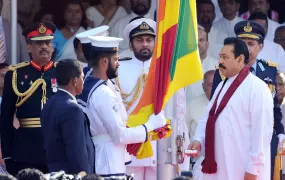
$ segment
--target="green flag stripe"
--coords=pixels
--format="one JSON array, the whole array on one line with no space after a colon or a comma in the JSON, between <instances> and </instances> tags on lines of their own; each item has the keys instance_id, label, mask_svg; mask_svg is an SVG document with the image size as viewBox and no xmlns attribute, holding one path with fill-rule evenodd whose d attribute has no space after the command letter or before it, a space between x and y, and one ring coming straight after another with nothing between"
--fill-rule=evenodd
<instances>
[{"instance_id":1,"label":"green flag stripe","mask_svg":"<svg viewBox=\"0 0 285 180\"><path fill-rule=\"evenodd\" d=\"M194 29L194 24L190 7L189 0L180 0L180 8L178 24L178 30L175 45L174 51L171 63L170 70L170 74L171 80L173 80L175 72L176 66L176 64L179 58L183 57L184 55L188 54L197 50L197 42Z\"/></svg>"}]
</instances>

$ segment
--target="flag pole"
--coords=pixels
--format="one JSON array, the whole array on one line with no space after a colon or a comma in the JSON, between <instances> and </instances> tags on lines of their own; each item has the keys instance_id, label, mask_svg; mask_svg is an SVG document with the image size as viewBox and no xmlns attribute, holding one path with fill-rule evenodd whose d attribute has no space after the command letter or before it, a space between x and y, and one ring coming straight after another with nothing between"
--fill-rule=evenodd
<instances>
[{"instance_id":1,"label":"flag pole","mask_svg":"<svg viewBox=\"0 0 285 180\"><path fill-rule=\"evenodd\" d=\"M176 154L177 150L176 141L178 127L177 129L176 107L176 99L177 97L176 92L173 97L169 100L164 109L165 114L166 118L170 120L172 129L172 133L170 137L165 139L158 140L157 147L157 162L158 160L157 167L157 180L170 180L174 178L179 172L177 172L177 161Z\"/></svg>"}]
</instances>

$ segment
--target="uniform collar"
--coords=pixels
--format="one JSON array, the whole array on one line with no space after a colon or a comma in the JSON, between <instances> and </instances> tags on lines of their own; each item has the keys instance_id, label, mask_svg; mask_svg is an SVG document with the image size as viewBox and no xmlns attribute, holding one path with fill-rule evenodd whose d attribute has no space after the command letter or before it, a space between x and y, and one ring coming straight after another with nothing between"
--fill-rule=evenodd
<instances>
[{"instance_id":1,"label":"uniform collar","mask_svg":"<svg viewBox=\"0 0 285 180\"><path fill-rule=\"evenodd\" d=\"M138 63L136 64L144 65L146 63L150 62L151 58L149 60L143 61L137 59L133 53L132 58L133 62Z\"/></svg>"},{"instance_id":2,"label":"uniform collar","mask_svg":"<svg viewBox=\"0 0 285 180\"><path fill-rule=\"evenodd\" d=\"M71 96L73 100L77 103L77 101L74 95L71 94L71 93L64 89L60 88L59 89L59 90L64 92Z\"/></svg>"},{"instance_id":3,"label":"uniform collar","mask_svg":"<svg viewBox=\"0 0 285 180\"><path fill-rule=\"evenodd\" d=\"M42 66L33 60L31 60L31 64L33 67L39 71L42 71L42 68L44 72L45 72L49 70L53 67L53 61L49 61L49 63L48 63L44 66Z\"/></svg>"}]
</instances>

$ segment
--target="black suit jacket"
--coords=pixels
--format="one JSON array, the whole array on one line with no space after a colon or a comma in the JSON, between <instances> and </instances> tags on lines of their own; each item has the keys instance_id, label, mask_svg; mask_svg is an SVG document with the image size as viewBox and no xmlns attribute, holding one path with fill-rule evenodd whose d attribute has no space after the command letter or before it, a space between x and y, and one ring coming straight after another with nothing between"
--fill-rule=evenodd
<instances>
[{"instance_id":1,"label":"black suit jacket","mask_svg":"<svg viewBox=\"0 0 285 180\"><path fill-rule=\"evenodd\" d=\"M44 139L44 148L46 152L47 161L48 167L50 172L53 172L63 170L68 173L78 173L82 171L89 173L94 173L94 146L89 133L89 129L87 121L82 111L78 105L75 99L73 99L71 95L63 91L59 90L58 93L48 100L47 104L43 108L41 115L42 130Z\"/></svg>"}]
</instances>

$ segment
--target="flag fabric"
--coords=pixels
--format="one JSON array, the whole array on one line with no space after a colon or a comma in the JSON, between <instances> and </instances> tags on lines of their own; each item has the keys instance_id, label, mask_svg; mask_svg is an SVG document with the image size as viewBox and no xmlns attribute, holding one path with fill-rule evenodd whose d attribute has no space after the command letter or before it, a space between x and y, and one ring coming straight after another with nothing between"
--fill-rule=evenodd
<instances>
[{"instance_id":1,"label":"flag fabric","mask_svg":"<svg viewBox=\"0 0 285 180\"><path fill-rule=\"evenodd\" d=\"M138 104L129 117L127 123L128 128L138 126L147 122L150 115L160 113L169 99L173 96L175 92L184 87L201 80L203 76L198 50L197 41L198 38L196 16L196 0L159 0L156 44L150 68L143 93ZM168 121L167 125L149 134L148 142L128 145L127 150L130 154L135 155L137 159L147 158L153 155L150 139L154 140L169 137L171 132L171 128Z\"/></svg>"}]
</instances>

